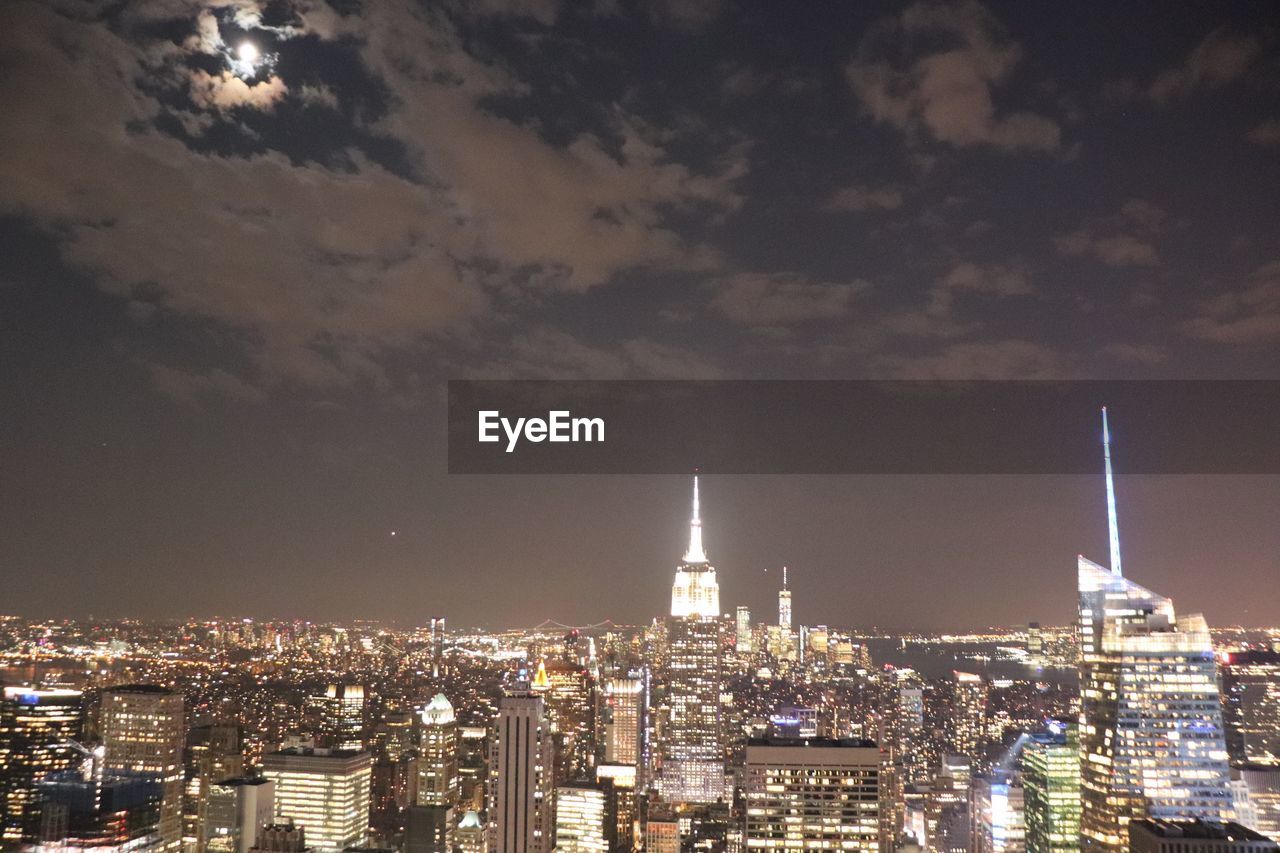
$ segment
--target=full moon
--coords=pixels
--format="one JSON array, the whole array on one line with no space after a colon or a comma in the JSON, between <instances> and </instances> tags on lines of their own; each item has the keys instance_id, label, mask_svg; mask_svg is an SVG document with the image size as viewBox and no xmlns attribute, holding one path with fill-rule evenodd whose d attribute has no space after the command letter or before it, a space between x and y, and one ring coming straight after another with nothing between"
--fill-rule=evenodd
<instances>
[{"instance_id":1,"label":"full moon","mask_svg":"<svg viewBox=\"0 0 1280 853\"><path fill-rule=\"evenodd\" d=\"M237 51L237 55L240 62L252 66L259 58L260 54L258 49L252 42L246 41L240 44Z\"/></svg>"}]
</instances>

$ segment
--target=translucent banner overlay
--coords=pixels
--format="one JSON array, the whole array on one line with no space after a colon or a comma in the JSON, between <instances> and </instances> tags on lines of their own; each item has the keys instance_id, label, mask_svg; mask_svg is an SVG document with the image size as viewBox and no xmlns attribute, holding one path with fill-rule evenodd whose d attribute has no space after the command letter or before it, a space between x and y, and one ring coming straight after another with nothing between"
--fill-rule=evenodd
<instances>
[{"instance_id":1,"label":"translucent banner overlay","mask_svg":"<svg viewBox=\"0 0 1280 853\"><path fill-rule=\"evenodd\" d=\"M719 474L1094 474L1102 464L1101 408L1107 406L1118 474L1280 474L1280 381L545 381L453 380L448 387L448 466L456 474L684 474L696 469Z\"/></svg>"}]
</instances>

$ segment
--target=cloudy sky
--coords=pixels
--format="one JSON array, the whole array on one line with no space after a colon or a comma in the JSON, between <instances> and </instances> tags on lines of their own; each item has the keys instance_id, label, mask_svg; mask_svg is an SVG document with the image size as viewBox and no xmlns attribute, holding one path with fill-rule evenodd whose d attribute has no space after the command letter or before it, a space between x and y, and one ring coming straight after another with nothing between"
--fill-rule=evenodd
<instances>
[{"instance_id":1,"label":"cloudy sky","mask_svg":"<svg viewBox=\"0 0 1280 853\"><path fill-rule=\"evenodd\" d=\"M682 533L687 483L674 478L461 478L443 473L442 381L457 377L615 378L1276 378L1280 320L1280 34L1265 3L903 4L605 0L73 2L0 3L0 612L55 614L449 618L468 624L644 620L662 611ZM797 617L808 622L941 626L1069 618L1075 553L1105 554L1099 484L1087 478L739 478L707 482L708 548L721 569L725 602L768 608L776 564L796 566ZM1129 478L1121 482L1128 570L1216 621L1280 622L1278 478Z\"/></svg>"}]
</instances>

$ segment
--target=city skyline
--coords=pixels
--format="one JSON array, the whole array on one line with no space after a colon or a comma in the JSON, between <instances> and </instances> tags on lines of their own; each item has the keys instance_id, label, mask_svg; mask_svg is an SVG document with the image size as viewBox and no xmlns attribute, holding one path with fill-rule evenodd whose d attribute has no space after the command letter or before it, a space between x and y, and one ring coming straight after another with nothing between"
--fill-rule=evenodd
<instances>
[{"instance_id":1,"label":"city skyline","mask_svg":"<svg viewBox=\"0 0 1280 853\"><path fill-rule=\"evenodd\" d=\"M1241 2L1091 10L1018 3L819 4L804 15L762 0L484 0L115 3L92 7L16 0L0 6L0 290L0 582L14 613L163 617L177 614L416 620L422 607L471 624L637 621L662 610L663 582L681 526L684 484L668 478L472 478L447 475L443 383L456 378L631 379L1276 379L1278 320L1280 43L1264 4ZM726 606L768 607L776 585L763 571L793 566L797 619L926 628L1068 619L1073 555L1098 553L1097 493L1086 479L813 478L708 478L707 517ZM1275 477L1155 479L1124 476L1124 442L1117 446L1129 560L1137 573L1220 622L1274 622L1280 492ZM1218 564L1227 583L1208 582L1197 568Z\"/></svg>"}]
</instances>

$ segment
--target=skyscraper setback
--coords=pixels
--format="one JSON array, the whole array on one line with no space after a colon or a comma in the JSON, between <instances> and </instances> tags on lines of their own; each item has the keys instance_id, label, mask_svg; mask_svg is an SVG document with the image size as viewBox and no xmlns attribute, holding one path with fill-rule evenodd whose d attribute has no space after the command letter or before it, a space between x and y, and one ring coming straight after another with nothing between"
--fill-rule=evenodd
<instances>
[{"instance_id":1,"label":"skyscraper setback","mask_svg":"<svg viewBox=\"0 0 1280 853\"><path fill-rule=\"evenodd\" d=\"M660 791L665 799L678 803L710 803L724 797L725 788L720 697L722 681L722 657L719 594L715 568L709 562L703 547L698 481L695 476L689 546L676 572L672 593L671 615L667 622L666 694L670 715L661 749Z\"/></svg>"},{"instance_id":2,"label":"skyscraper setback","mask_svg":"<svg viewBox=\"0 0 1280 853\"><path fill-rule=\"evenodd\" d=\"M1231 817L1227 759L1213 648L1205 620L1198 614L1177 618L1172 601L1122 576L1109 427L1105 407L1102 414L1111 565L1109 570L1081 556L1078 561L1080 655L1081 843L1083 850L1122 850L1127 844L1127 823L1140 818L1224 820Z\"/></svg>"}]
</instances>

